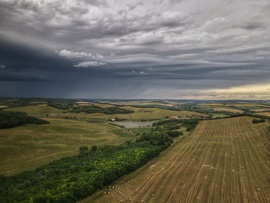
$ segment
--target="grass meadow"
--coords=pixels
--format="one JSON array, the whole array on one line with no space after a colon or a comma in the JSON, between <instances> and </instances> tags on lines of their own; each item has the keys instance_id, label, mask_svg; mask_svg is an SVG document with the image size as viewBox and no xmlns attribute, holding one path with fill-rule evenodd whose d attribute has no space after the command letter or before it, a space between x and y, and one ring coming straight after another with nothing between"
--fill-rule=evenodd
<instances>
[{"instance_id":1,"label":"grass meadow","mask_svg":"<svg viewBox=\"0 0 270 203\"><path fill-rule=\"evenodd\" d=\"M0 130L0 174L7 175L12 175L27 170L31 170L57 159L68 156L76 155L79 151L79 147L84 146L112 144L119 144L134 138L136 133L150 129L129 130L105 123L109 118L116 117L131 120L151 120L160 119L174 115L181 117L194 115L199 116L205 116L205 114L187 111L176 111L154 108L142 108L127 106L121 107L135 112L128 114L113 114L113 115L98 113L91 114L81 113L66 113L62 110L44 104L38 105L10 108L5 110L26 112L29 115L48 120L51 124L41 125L27 125L9 129L4 129ZM87 122L93 119L100 119L105 122ZM99 104L104 108L110 106L110 104ZM63 119L68 117L73 119Z\"/></svg>"},{"instance_id":2,"label":"grass meadow","mask_svg":"<svg viewBox=\"0 0 270 203\"><path fill-rule=\"evenodd\" d=\"M79 152L79 147L84 146L114 144L119 144L131 139L134 137L134 133L125 129L120 128L104 123L94 123L83 121L49 118L45 118L51 123L44 125L29 125L21 126L9 129L0 129L0 174L7 175L11 175L26 170L30 170L59 158L75 155Z\"/></svg>"}]
</instances>

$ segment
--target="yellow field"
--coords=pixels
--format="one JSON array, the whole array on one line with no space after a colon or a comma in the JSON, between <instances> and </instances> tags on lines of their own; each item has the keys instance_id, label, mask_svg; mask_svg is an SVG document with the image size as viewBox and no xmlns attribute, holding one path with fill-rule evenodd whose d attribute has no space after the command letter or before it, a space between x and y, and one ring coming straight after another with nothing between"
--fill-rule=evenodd
<instances>
[{"instance_id":1,"label":"yellow field","mask_svg":"<svg viewBox=\"0 0 270 203\"><path fill-rule=\"evenodd\" d=\"M198 105L205 106L210 106L214 107L219 106L224 106L224 104L220 103L203 103Z\"/></svg>"},{"instance_id":2,"label":"yellow field","mask_svg":"<svg viewBox=\"0 0 270 203\"><path fill-rule=\"evenodd\" d=\"M105 103L101 103L87 102L74 102L79 106L97 106L103 108L116 107L113 105Z\"/></svg>"},{"instance_id":3,"label":"yellow field","mask_svg":"<svg viewBox=\"0 0 270 203\"><path fill-rule=\"evenodd\" d=\"M85 203L92 202L108 203L121 202L173 203L176 202L186 202L190 203L197 202L220 202L243 203L250 202L259 203L270 202L270 156L269 152L270 146L270 133L266 128L270 123L256 124L251 124L252 118L246 117L206 121L201 121L193 133L184 140L174 145L164 153L161 157L115 183L111 187L98 192L88 199L81 201Z\"/></svg>"},{"instance_id":4,"label":"yellow field","mask_svg":"<svg viewBox=\"0 0 270 203\"><path fill-rule=\"evenodd\" d=\"M257 103L233 103L231 104L227 104L231 106L242 107L268 107L266 105Z\"/></svg>"},{"instance_id":5,"label":"yellow field","mask_svg":"<svg viewBox=\"0 0 270 203\"><path fill-rule=\"evenodd\" d=\"M268 116L270 117L270 112L262 112L258 113L255 114L259 115Z\"/></svg>"},{"instance_id":6,"label":"yellow field","mask_svg":"<svg viewBox=\"0 0 270 203\"><path fill-rule=\"evenodd\" d=\"M251 111L255 112L259 112L270 111L270 108L259 108L257 109L251 109Z\"/></svg>"},{"instance_id":7,"label":"yellow field","mask_svg":"<svg viewBox=\"0 0 270 203\"><path fill-rule=\"evenodd\" d=\"M218 108L220 107L216 108L214 108L214 111L219 112L224 112L239 113L243 113L244 111L238 109L223 107Z\"/></svg>"}]
</instances>

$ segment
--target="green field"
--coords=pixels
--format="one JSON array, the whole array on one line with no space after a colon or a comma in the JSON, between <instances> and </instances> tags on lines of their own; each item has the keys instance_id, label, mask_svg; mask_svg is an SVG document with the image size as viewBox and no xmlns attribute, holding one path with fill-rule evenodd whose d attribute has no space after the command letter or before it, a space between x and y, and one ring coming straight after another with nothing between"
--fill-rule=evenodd
<instances>
[{"instance_id":1,"label":"green field","mask_svg":"<svg viewBox=\"0 0 270 203\"><path fill-rule=\"evenodd\" d=\"M64 113L64 111L56 108L45 105L40 105L38 106L30 106L11 108L10 108L6 110L26 112L29 116L30 115L38 117L75 117L78 119L102 119L107 120L110 118L114 118L116 117L124 119L133 120L150 120L163 119L167 116L177 116L181 117L192 116L192 115L197 116L207 116L207 114L205 114L189 111L178 111L170 110L155 108L142 108L129 106L125 106L121 107L121 108L134 111L134 113L126 114L114 114L94 113L90 114L82 113Z\"/></svg>"},{"instance_id":2,"label":"green field","mask_svg":"<svg viewBox=\"0 0 270 203\"><path fill-rule=\"evenodd\" d=\"M108 119L114 117L112 118L116 117L131 120L142 120L142 119L146 120L150 120L163 119L167 116L177 116L181 117L192 116L192 115L197 116L207 116L206 114L196 113L198 112L186 111L176 111L163 109L155 108L141 108L129 106L125 106L121 108L135 111L133 112L135 113L127 114L117 114L109 115L98 113L91 114L92 118Z\"/></svg>"},{"instance_id":3,"label":"green field","mask_svg":"<svg viewBox=\"0 0 270 203\"><path fill-rule=\"evenodd\" d=\"M156 108L140 108L128 106L121 107L135 112L128 114L111 114L95 113L91 114L81 113L65 113L65 111L43 104L38 105L9 108L5 109L11 111L21 111L33 116L47 120L51 123L47 125L31 125L21 126L10 129L4 129L0 130L0 174L7 175L12 175L26 170L30 170L42 165L49 163L53 160L68 156L77 155L79 147L84 146L111 144L118 144L133 138L138 131L125 129L105 123L110 118L119 118L131 120L148 120L163 119L167 116L175 116L183 117L195 115L196 116L205 116L207 115L188 111L175 111ZM96 123L86 121L95 119L100 119L105 122ZM100 104L107 107L111 104ZM138 130L143 132L143 129Z\"/></svg>"},{"instance_id":4,"label":"green field","mask_svg":"<svg viewBox=\"0 0 270 203\"><path fill-rule=\"evenodd\" d=\"M125 129L120 128L104 123L91 123L84 121L70 120L50 118L45 118L51 123L44 125L34 125L30 124L25 126L21 126L9 129L0 129L0 174L7 175L11 175L26 170L30 170L59 158L78 154L79 147L84 146L112 144L118 144L131 139L134 137L134 133Z\"/></svg>"},{"instance_id":5,"label":"green field","mask_svg":"<svg viewBox=\"0 0 270 203\"><path fill-rule=\"evenodd\" d=\"M131 121L146 120L156 120L171 116L177 116L183 118L193 116L208 116L205 114L189 111L178 111L156 108L143 108L130 106L126 105L121 107L122 108L135 111L134 113L126 114L111 114L95 113L91 114L81 113L67 113L63 110L52 107L44 103L39 105L27 106L11 108L6 108L5 110L26 112L29 115L41 118L50 121L49 125L31 125L31 124L10 129L0 130L0 174L11 175L26 170L30 170L56 159L77 154L79 147L84 146L111 144L118 144L133 138L136 133L145 130L149 131L149 128L144 129L130 130L107 124L106 121L111 118L115 118L126 119ZM213 118L220 118L228 116L218 112L213 114ZM95 105L99 103L85 102L80 105ZM97 119L104 121L97 123L87 121ZM110 107L109 103L104 104L98 104L104 107ZM153 104L153 102L144 102L141 104ZM250 108L255 107L254 103ZM156 102L154 104L160 104Z\"/></svg>"},{"instance_id":6,"label":"green field","mask_svg":"<svg viewBox=\"0 0 270 203\"><path fill-rule=\"evenodd\" d=\"M50 106L47 106L45 103L44 105L30 106L17 107L13 108L9 108L6 110L13 111L18 111L27 113L29 115L41 117L46 117L48 115L61 115L63 114L63 110L58 109Z\"/></svg>"}]
</instances>

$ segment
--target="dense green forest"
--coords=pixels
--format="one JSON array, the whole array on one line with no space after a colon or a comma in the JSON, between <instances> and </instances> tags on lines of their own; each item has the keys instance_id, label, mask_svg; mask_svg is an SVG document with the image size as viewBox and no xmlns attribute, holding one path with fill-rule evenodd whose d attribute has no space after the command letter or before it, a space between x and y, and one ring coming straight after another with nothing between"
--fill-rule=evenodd
<instances>
[{"instance_id":1,"label":"dense green forest","mask_svg":"<svg viewBox=\"0 0 270 203\"><path fill-rule=\"evenodd\" d=\"M80 148L80 155L61 159L32 171L27 171L17 175L9 177L0 176L0 183L1 187L0 194L0 198L2 202L49 202L62 203L75 202L88 196L96 191L113 182L124 175L129 173L137 169L159 154L162 151L170 146L173 141L173 137L181 135L180 132L170 130L168 125L162 125L156 124L150 133L145 132L137 136L136 141L128 141L121 145L115 146L105 146L101 147L93 146L89 149L85 146ZM174 126L172 123L170 127Z\"/></svg>"},{"instance_id":2,"label":"dense green forest","mask_svg":"<svg viewBox=\"0 0 270 203\"><path fill-rule=\"evenodd\" d=\"M73 107L76 101L77 100L71 99L48 99L46 100L48 105L56 108L64 110L68 110L69 108Z\"/></svg>"},{"instance_id":3,"label":"dense green forest","mask_svg":"<svg viewBox=\"0 0 270 203\"><path fill-rule=\"evenodd\" d=\"M133 113L134 111L121 108L117 107L102 108L97 106L85 106L81 107L73 107L68 111L70 112L81 113L79 112L92 113L97 113L114 114L124 114Z\"/></svg>"},{"instance_id":4,"label":"dense green forest","mask_svg":"<svg viewBox=\"0 0 270 203\"><path fill-rule=\"evenodd\" d=\"M56 99L48 98L0 98L0 106L6 106L10 108L17 107L25 106L29 106L41 104L47 104L50 106L58 108L64 110L68 109L69 107L74 105L75 101L78 101L74 99L62 99L54 98Z\"/></svg>"},{"instance_id":5,"label":"dense green forest","mask_svg":"<svg viewBox=\"0 0 270 203\"><path fill-rule=\"evenodd\" d=\"M114 107L102 108L98 106L93 105L89 106L78 106L75 104L76 100L58 99L51 99L49 100L48 101L48 105L59 109L66 110L69 112L77 113L81 113L82 112L91 114L92 113L96 113L115 114L124 114L133 113L134 111L121 108L117 107Z\"/></svg>"},{"instance_id":6,"label":"dense green forest","mask_svg":"<svg viewBox=\"0 0 270 203\"><path fill-rule=\"evenodd\" d=\"M10 108L15 107L25 106L29 106L33 105L42 104L46 103L46 101L42 99L36 98L0 98L0 106L6 106Z\"/></svg>"},{"instance_id":7,"label":"dense green forest","mask_svg":"<svg viewBox=\"0 0 270 203\"><path fill-rule=\"evenodd\" d=\"M21 112L7 111L1 111L0 109L0 129L9 128L10 128L26 124L50 124L48 123L50 122L30 116L29 116L25 113Z\"/></svg>"}]
</instances>

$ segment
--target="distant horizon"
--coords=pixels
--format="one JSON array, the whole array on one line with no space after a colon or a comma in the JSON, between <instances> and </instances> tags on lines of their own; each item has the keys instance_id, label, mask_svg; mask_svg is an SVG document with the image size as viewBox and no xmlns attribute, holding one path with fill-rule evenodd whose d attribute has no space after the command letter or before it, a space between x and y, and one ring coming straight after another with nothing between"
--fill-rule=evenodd
<instances>
[{"instance_id":1,"label":"distant horizon","mask_svg":"<svg viewBox=\"0 0 270 203\"><path fill-rule=\"evenodd\" d=\"M88 100L103 101L101 100L110 101L149 101L147 100L152 101L241 101L251 101L249 102L256 101L254 102L263 101L270 101L270 99L231 99L157 99L159 98L154 99L140 98L135 99L121 98L116 99L108 98L72 98L54 97L19 97L13 96L15 97L10 97L0 96L0 98L4 98L21 99L58 99L77 100Z\"/></svg>"}]
</instances>

